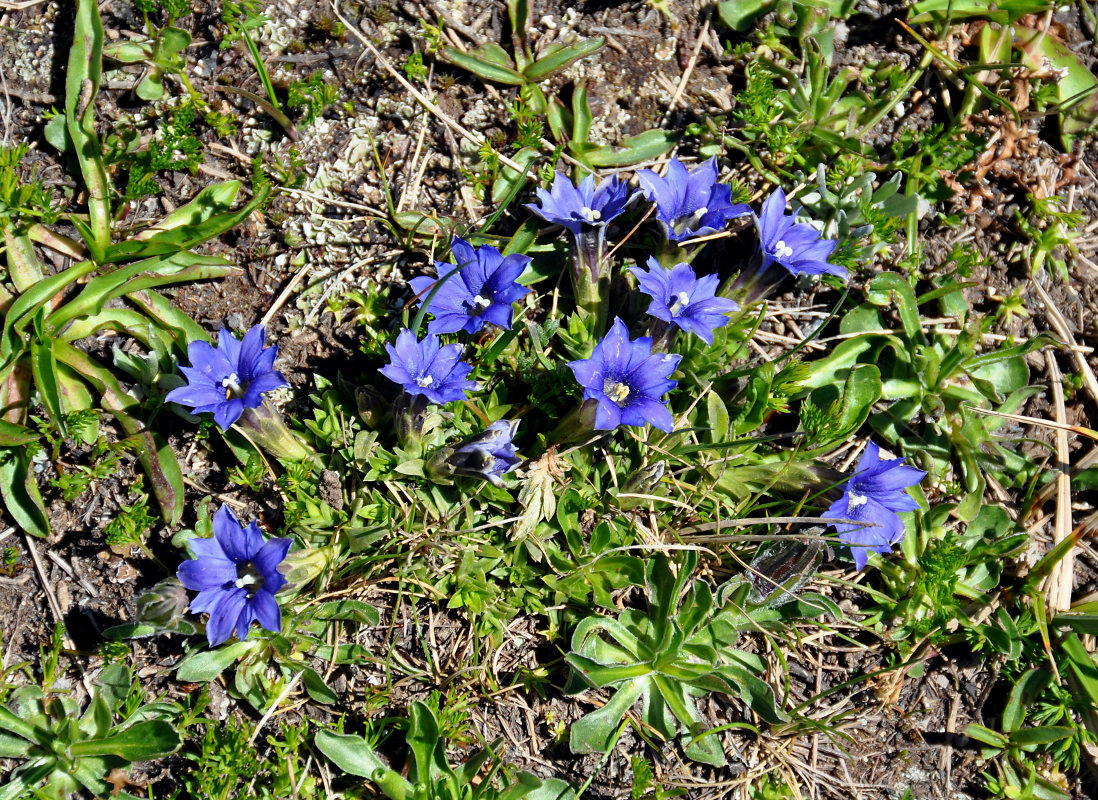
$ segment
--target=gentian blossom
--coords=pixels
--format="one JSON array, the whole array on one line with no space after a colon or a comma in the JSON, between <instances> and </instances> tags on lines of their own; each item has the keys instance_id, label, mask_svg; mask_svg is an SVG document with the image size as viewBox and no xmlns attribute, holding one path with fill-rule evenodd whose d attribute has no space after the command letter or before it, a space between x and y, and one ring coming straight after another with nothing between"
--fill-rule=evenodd
<instances>
[{"instance_id":1,"label":"gentian blossom","mask_svg":"<svg viewBox=\"0 0 1098 800\"><path fill-rule=\"evenodd\" d=\"M227 329L221 329L216 349L207 342L200 341L189 343L188 354L192 367L180 367L189 383L166 394L166 400L190 406L194 413L213 412L215 420L222 430L227 430L239 419L245 408L258 408L262 403L262 393L290 386L280 371L272 369L278 352L277 347L265 348L265 325L255 325L240 342Z\"/></svg>"},{"instance_id":2,"label":"gentian blossom","mask_svg":"<svg viewBox=\"0 0 1098 800\"><path fill-rule=\"evenodd\" d=\"M640 289L653 298L647 312L652 316L695 334L708 344L712 344L714 330L727 324L729 313L738 310L738 305L730 299L714 296L720 280L715 274L697 278L691 266L682 262L670 269L664 267L652 257L647 259L648 271L636 266L630 270L638 279Z\"/></svg>"},{"instance_id":3,"label":"gentian blossom","mask_svg":"<svg viewBox=\"0 0 1098 800\"><path fill-rule=\"evenodd\" d=\"M849 546L856 565L859 570L866 566L869 551L888 553L892 546L904 539L905 525L897 513L918 509L918 503L903 490L919 483L926 474L923 470L904 464L904 459L881 459L878 446L870 441L841 497L828 508L822 516L829 519L852 520L862 525L836 522L831 524L839 533L839 539Z\"/></svg>"},{"instance_id":4,"label":"gentian blossom","mask_svg":"<svg viewBox=\"0 0 1098 800\"><path fill-rule=\"evenodd\" d=\"M630 189L627 183L614 176L596 186L592 175L588 174L577 187L564 175L557 172L550 190L538 189L536 193L541 207L529 203L526 208L546 221L561 225L578 236L586 229L604 226L622 213L636 192Z\"/></svg>"},{"instance_id":5,"label":"gentian blossom","mask_svg":"<svg viewBox=\"0 0 1098 800\"><path fill-rule=\"evenodd\" d=\"M257 620L263 628L276 633L281 630L281 610L274 595L285 585L286 579L277 569L286 557L291 543L290 538L273 538L266 541L254 520L245 529L228 506L222 505L213 518L213 538L192 537L188 543L196 558L181 563L177 577L186 588L199 593L189 605L192 613L209 613L206 629L209 645L213 647L227 640L235 630L239 639L246 639L252 622Z\"/></svg>"},{"instance_id":6,"label":"gentian blossom","mask_svg":"<svg viewBox=\"0 0 1098 800\"><path fill-rule=\"evenodd\" d=\"M584 389L584 399L597 401L594 425L595 430L612 430L620 425L641 426L648 424L666 432L672 430L673 418L662 396L677 386L677 381L669 379L682 357L678 355L652 353L652 337L640 337L630 342L627 326L617 318L611 329L595 347L590 358L568 363L578 382Z\"/></svg>"},{"instance_id":7,"label":"gentian blossom","mask_svg":"<svg viewBox=\"0 0 1098 800\"><path fill-rule=\"evenodd\" d=\"M497 487L502 485L502 476L511 471L522 461L512 440L519 424L518 420L499 420L491 424L482 432L466 439L456 446L443 449L431 464L432 471L442 476L459 475L487 480Z\"/></svg>"},{"instance_id":8,"label":"gentian blossom","mask_svg":"<svg viewBox=\"0 0 1098 800\"><path fill-rule=\"evenodd\" d=\"M462 346L458 344L441 345L437 336L429 335L419 342L410 330L404 329L399 333L395 345L387 344L386 349L390 357L390 363L378 371L400 385L409 396L423 395L430 402L441 404L464 399L467 391L477 389L477 382L466 379L473 367L461 360Z\"/></svg>"},{"instance_id":9,"label":"gentian blossom","mask_svg":"<svg viewBox=\"0 0 1098 800\"><path fill-rule=\"evenodd\" d=\"M819 232L809 224L795 222L795 213L786 214L786 194L779 187L764 202L760 214L756 219L763 261L760 271L764 271L772 264L777 264L792 274L830 274L840 278L847 277L847 269L826 261L838 243L834 240L822 239Z\"/></svg>"},{"instance_id":10,"label":"gentian blossom","mask_svg":"<svg viewBox=\"0 0 1098 800\"><path fill-rule=\"evenodd\" d=\"M438 278L420 277L410 280L410 286L423 304L437 282L457 269L457 273L441 281L427 309L435 316L428 326L430 334L450 333L463 330L471 334L480 331L488 322L508 330L512 326L513 303L531 291L516 282L531 259L526 255L512 254L505 257L494 247L487 245L475 248L462 238L454 236L451 247L457 266L443 262L435 262Z\"/></svg>"},{"instance_id":11,"label":"gentian blossom","mask_svg":"<svg viewBox=\"0 0 1098 800\"><path fill-rule=\"evenodd\" d=\"M656 204L658 218L669 241L681 242L723 230L728 220L750 214L752 209L746 204L732 202L730 187L717 182L717 166L715 157L689 171L676 157L670 161L666 178L650 170L638 170L637 176L645 197Z\"/></svg>"}]
</instances>

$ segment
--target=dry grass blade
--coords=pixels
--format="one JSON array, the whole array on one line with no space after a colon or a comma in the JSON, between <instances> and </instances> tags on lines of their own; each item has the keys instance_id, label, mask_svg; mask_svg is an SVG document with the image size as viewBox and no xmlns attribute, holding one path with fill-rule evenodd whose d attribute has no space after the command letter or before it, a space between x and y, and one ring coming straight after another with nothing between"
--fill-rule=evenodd
<instances>
[{"instance_id":1,"label":"dry grass blade","mask_svg":"<svg viewBox=\"0 0 1098 800\"><path fill-rule=\"evenodd\" d=\"M1072 535L1071 493L1068 438L1066 426L1057 426L1056 441L1058 464L1056 507L1053 540L1053 547ZM1056 613L1070 610L1074 573L1074 550L1069 550L1049 575L1046 590L1049 608ZM1045 352L1057 420L1062 424L1066 414L1061 372L1051 352Z\"/></svg>"},{"instance_id":2,"label":"dry grass blade","mask_svg":"<svg viewBox=\"0 0 1098 800\"><path fill-rule=\"evenodd\" d=\"M1048 321L1065 344L1071 348L1073 358L1084 380L1084 384L1092 399L1098 404L1098 379L1073 335L1064 316L1044 288L1035 280L1030 281L1045 305Z\"/></svg>"}]
</instances>

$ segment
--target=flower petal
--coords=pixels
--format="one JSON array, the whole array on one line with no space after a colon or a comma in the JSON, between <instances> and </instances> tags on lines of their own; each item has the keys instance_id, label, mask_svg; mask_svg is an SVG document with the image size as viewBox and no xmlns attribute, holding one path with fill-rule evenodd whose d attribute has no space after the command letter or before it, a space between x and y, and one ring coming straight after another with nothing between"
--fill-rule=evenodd
<instances>
[{"instance_id":1,"label":"flower petal","mask_svg":"<svg viewBox=\"0 0 1098 800\"><path fill-rule=\"evenodd\" d=\"M226 592L210 610L210 615L206 626L206 630L209 646L214 647L226 641L231 635L246 604L246 590L242 588L237 588Z\"/></svg>"}]
</instances>

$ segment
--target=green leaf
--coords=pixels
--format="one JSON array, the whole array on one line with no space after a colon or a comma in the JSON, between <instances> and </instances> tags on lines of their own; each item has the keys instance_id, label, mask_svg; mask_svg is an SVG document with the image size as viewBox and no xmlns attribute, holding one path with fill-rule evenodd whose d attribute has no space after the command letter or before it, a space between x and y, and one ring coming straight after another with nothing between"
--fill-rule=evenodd
<instances>
[{"instance_id":1,"label":"green leaf","mask_svg":"<svg viewBox=\"0 0 1098 800\"><path fill-rule=\"evenodd\" d=\"M617 731L622 719L632 706L650 687L650 678L639 678L621 685L610 700L603 707L584 716L571 725L569 740L570 749L574 753L607 753L617 739Z\"/></svg>"},{"instance_id":2,"label":"green leaf","mask_svg":"<svg viewBox=\"0 0 1098 800\"><path fill-rule=\"evenodd\" d=\"M238 642L213 650L199 651L183 659L176 668L176 679L181 682L207 683L213 680L245 653L248 649L248 645L243 642Z\"/></svg>"},{"instance_id":3,"label":"green leaf","mask_svg":"<svg viewBox=\"0 0 1098 800\"><path fill-rule=\"evenodd\" d=\"M159 58L175 56L189 46L192 40L191 34L187 31L173 26L169 26L161 29L158 34L158 46L156 56Z\"/></svg>"},{"instance_id":4,"label":"green leaf","mask_svg":"<svg viewBox=\"0 0 1098 800\"><path fill-rule=\"evenodd\" d=\"M874 277L866 287L866 297L868 302L879 307L895 306L899 314L906 337L913 344L926 344L925 337L922 330L916 297L910 285L904 277L896 273L886 272Z\"/></svg>"},{"instance_id":5,"label":"green leaf","mask_svg":"<svg viewBox=\"0 0 1098 800\"><path fill-rule=\"evenodd\" d=\"M572 45L551 47L548 53L525 68L523 72L527 80L537 82L547 79L554 73L565 68L580 59L593 54L605 45L605 38L601 36L589 39L582 39Z\"/></svg>"},{"instance_id":6,"label":"green leaf","mask_svg":"<svg viewBox=\"0 0 1098 800\"><path fill-rule=\"evenodd\" d=\"M670 150L679 139L678 134L668 131L650 130L624 140L617 146L577 146L574 142L570 146L578 159L595 168L628 166L653 159Z\"/></svg>"},{"instance_id":7,"label":"green leaf","mask_svg":"<svg viewBox=\"0 0 1098 800\"><path fill-rule=\"evenodd\" d=\"M56 758L52 756L40 757L26 763L7 776L7 783L0 787L0 800L18 800L28 795L32 787L37 787L54 769L56 765Z\"/></svg>"},{"instance_id":8,"label":"green leaf","mask_svg":"<svg viewBox=\"0 0 1098 800\"><path fill-rule=\"evenodd\" d=\"M414 787L386 765L363 738L357 736L338 734L328 730L321 730L316 735L314 741L318 749L330 760L345 773L378 781L379 777L386 776L402 785L404 792L399 798L411 794ZM399 797L391 793L389 797Z\"/></svg>"},{"instance_id":9,"label":"green leaf","mask_svg":"<svg viewBox=\"0 0 1098 800\"><path fill-rule=\"evenodd\" d=\"M1002 715L1002 726L1004 733L1011 734L1020 729L1026 715L1028 708L1036 697L1049 683L1051 679L1051 673L1045 670L1030 669L1015 681Z\"/></svg>"},{"instance_id":10,"label":"green leaf","mask_svg":"<svg viewBox=\"0 0 1098 800\"><path fill-rule=\"evenodd\" d=\"M719 17L723 23L733 30L740 33L747 31L774 5L775 0L724 0L717 3Z\"/></svg>"},{"instance_id":11,"label":"green leaf","mask_svg":"<svg viewBox=\"0 0 1098 800\"><path fill-rule=\"evenodd\" d=\"M39 436L36 432L24 426L0 420L0 447L12 447L38 440Z\"/></svg>"},{"instance_id":12,"label":"green leaf","mask_svg":"<svg viewBox=\"0 0 1098 800\"><path fill-rule=\"evenodd\" d=\"M102 69L102 50L104 34L96 0L77 0L75 22L66 75L65 114L66 127L88 192L88 225L76 225L87 241L95 261L101 261L100 256L110 244L111 237L110 182L107 174L100 143L95 128L95 100L99 87Z\"/></svg>"},{"instance_id":13,"label":"green leaf","mask_svg":"<svg viewBox=\"0 0 1098 800\"><path fill-rule=\"evenodd\" d=\"M380 622L380 614L377 608L367 603L356 600L347 599L322 603L313 613L313 617L317 619L329 619L355 621L370 626L377 626Z\"/></svg>"},{"instance_id":14,"label":"green leaf","mask_svg":"<svg viewBox=\"0 0 1098 800\"><path fill-rule=\"evenodd\" d=\"M179 223L166 230L158 230L146 240L132 238L107 247L102 260L111 263L137 258L146 258L189 250L224 233L244 220L255 210L265 203L271 191L270 185L263 186L248 203L233 212L221 204L227 190L223 183L205 189L189 205L188 220L174 220ZM201 205L197 209L192 205L202 197Z\"/></svg>"},{"instance_id":15,"label":"green leaf","mask_svg":"<svg viewBox=\"0 0 1098 800\"><path fill-rule=\"evenodd\" d=\"M91 360L88 354L59 339L55 344L58 358L85 378L99 392L103 407L113 415L128 436L138 441L137 455L148 477L165 519L171 524L176 524L181 519L185 489L179 463L167 442L160 436L151 432L146 425L129 414L129 410L139 410L139 402L121 389L113 374Z\"/></svg>"},{"instance_id":16,"label":"green leaf","mask_svg":"<svg viewBox=\"0 0 1098 800\"><path fill-rule=\"evenodd\" d=\"M1061 143L1066 152L1070 152L1077 136L1084 131L1090 129L1098 118L1098 79L1073 51L1046 30L1037 30L1020 26L1013 26L1016 46L1022 51L1026 65L1034 69L1041 69L1048 65L1061 73L1055 83L1060 110L1059 114Z\"/></svg>"},{"instance_id":17,"label":"green leaf","mask_svg":"<svg viewBox=\"0 0 1098 800\"><path fill-rule=\"evenodd\" d=\"M174 752L182 744L179 735L172 724L163 720L151 720L137 723L113 735L102 738L73 743L70 747L70 752L75 756L100 755L115 755L129 761L144 761L166 756Z\"/></svg>"},{"instance_id":18,"label":"green leaf","mask_svg":"<svg viewBox=\"0 0 1098 800\"><path fill-rule=\"evenodd\" d=\"M520 86L527 82L524 76L509 65L510 59L498 45L485 45L469 54L448 46L441 47L440 54L443 59L486 80L507 85Z\"/></svg>"},{"instance_id":19,"label":"green leaf","mask_svg":"<svg viewBox=\"0 0 1098 800\"><path fill-rule=\"evenodd\" d=\"M1042 726L1033 728L1027 728L1013 732L1009 738L1012 746L1024 747L1031 747L1041 744L1045 744L1069 738L1075 734L1077 728L1065 726Z\"/></svg>"},{"instance_id":20,"label":"green leaf","mask_svg":"<svg viewBox=\"0 0 1098 800\"><path fill-rule=\"evenodd\" d=\"M980 725L971 723L964 729L964 734L970 738L994 748L1001 749L1005 749L1009 744L1009 740L1007 736Z\"/></svg>"},{"instance_id":21,"label":"green leaf","mask_svg":"<svg viewBox=\"0 0 1098 800\"><path fill-rule=\"evenodd\" d=\"M49 535L49 518L37 485L34 472L25 451L21 448L13 449L5 448L0 451L0 493L6 510L21 529L39 538L43 538Z\"/></svg>"},{"instance_id":22,"label":"green leaf","mask_svg":"<svg viewBox=\"0 0 1098 800\"><path fill-rule=\"evenodd\" d=\"M192 200L174 210L156 224L137 233L133 238L140 241L146 241L163 232L185 227L195 227L207 222L219 214L229 213L242 185L239 180L231 180L209 186L200 191Z\"/></svg>"},{"instance_id":23,"label":"green leaf","mask_svg":"<svg viewBox=\"0 0 1098 800\"><path fill-rule=\"evenodd\" d=\"M302 682L310 697L317 702L325 704L333 704L337 702L339 698L334 691L315 670L310 667L306 667L302 672Z\"/></svg>"}]
</instances>

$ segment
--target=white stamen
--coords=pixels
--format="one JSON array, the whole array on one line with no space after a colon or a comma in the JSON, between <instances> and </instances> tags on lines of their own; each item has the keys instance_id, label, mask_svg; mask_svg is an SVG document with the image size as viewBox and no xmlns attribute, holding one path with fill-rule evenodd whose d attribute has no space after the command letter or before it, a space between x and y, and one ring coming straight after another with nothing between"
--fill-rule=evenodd
<instances>
[{"instance_id":1,"label":"white stamen","mask_svg":"<svg viewBox=\"0 0 1098 800\"><path fill-rule=\"evenodd\" d=\"M622 406L632 391L627 384L607 379L604 382L604 394L613 402L620 406Z\"/></svg>"},{"instance_id":2,"label":"white stamen","mask_svg":"<svg viewBox=\"0 0 1098 800\"><path fill-rule=\"evenodd\" d=\"M225 388L240 389L239 379L236 373L232 373L221 381L222 387Z\"/></svg>"},{"instance_id":3,"label":"white stamen","mask_svg":"<svg viewBox=\"0 0 1098 800\"><path fill-rule=\"evenodd\" d=\"M774 253L775 257L779 259L791 257L794 251L791 247L787 246L784 240L780 240L775 244Z\"/></svg>"},{"instance_id":4,"label":"white stamen","mask_svg":"<svg viewBox=\"0 0 1098 800\"><path fill-rule=\"evenodd\" d=\"M484 297L478 294L473 299L474 305L480 308L488 308L491 304L491 300Z\"/></svg>"},{"instance_id":5,"label":"white stamen","mask_svg":"<svg viewBox=\"0 0 1098 800\"><path fill-rule=\"evenodd\" d=\"M416 384L422 388L426 388L430 386L433 382L433 376L429 375L428 375L415 379Z\"/></svg>"},{"instance_id":6,"label":"white stamen","mask_svg":"<svg viewBox=\"0 0 1098 800\"><path fill-rule=\"evenodd\" d=\"M601 211L587 207L583 207L580 211L580 215L590 223L598 222L601 218Z\"/></svg>"},{"instance_id":7,"label":"white stamen","mask_svg":"<svg viewBox=\"0 0 1098 800\"><path fill-rule=\"evenodd\" d=\"M852 491L849 493L848 510L851 511L866 503L868 499L866 496L858 495Z\"/></svg>"},{"instance_id":8,"label":"white stamen","mask_svg":"<svg viewBox=\"0 0 1098 800\"><path fill-rule=\"evenodd\" d=\"M684 291L675 294L675 300L669 308L670 312L673 317L676 316L689 304L690 298L688 293Z\"/></svg>"}]
</instances>

